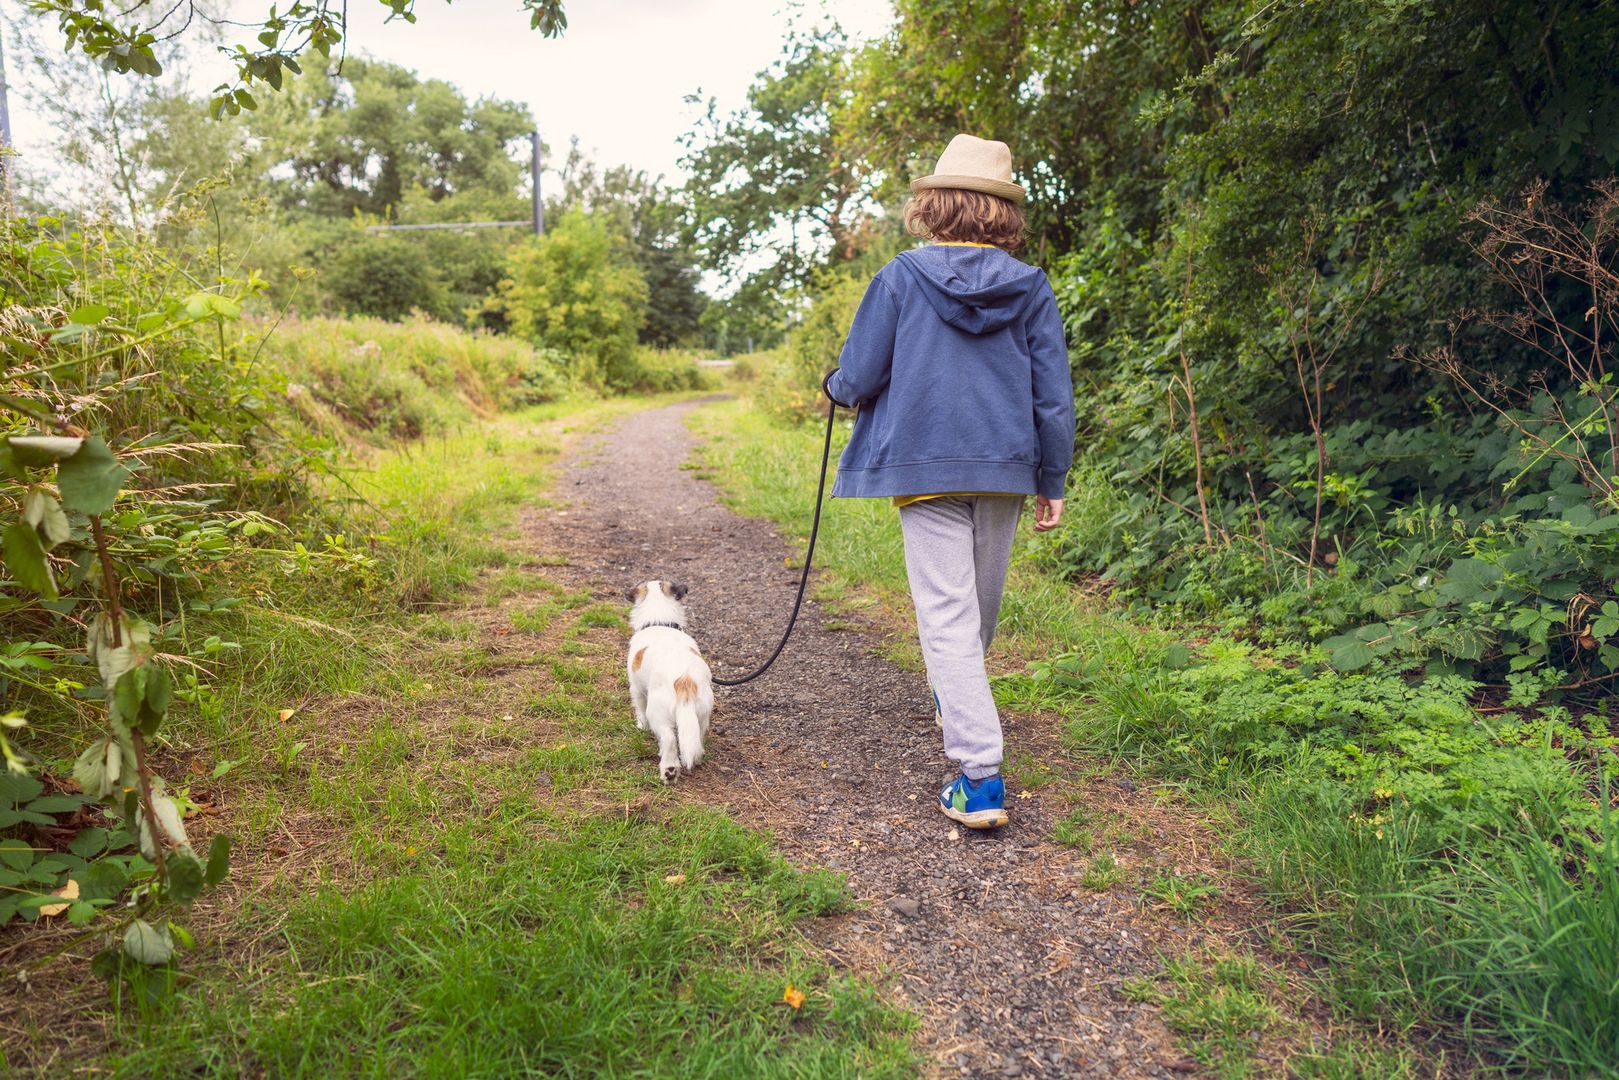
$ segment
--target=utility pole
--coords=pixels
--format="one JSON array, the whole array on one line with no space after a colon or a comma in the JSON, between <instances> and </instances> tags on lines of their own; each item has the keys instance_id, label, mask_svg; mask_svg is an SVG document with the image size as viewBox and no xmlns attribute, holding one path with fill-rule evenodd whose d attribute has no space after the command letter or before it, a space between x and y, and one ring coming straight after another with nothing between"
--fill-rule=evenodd
<instances>
[{"instance_id":1,"label":"utility pole","mask_svg":"<svg viewBox=\"0 0 1619 1080\"><path fill-rule=\"evenodd\" d=\"M7 86L4 61L3 40L0 40L0 205L9 213L11 202L11 190L12 168L9 160L13 145L9 120L7 97Z\"/></svg>"}]
</instances>

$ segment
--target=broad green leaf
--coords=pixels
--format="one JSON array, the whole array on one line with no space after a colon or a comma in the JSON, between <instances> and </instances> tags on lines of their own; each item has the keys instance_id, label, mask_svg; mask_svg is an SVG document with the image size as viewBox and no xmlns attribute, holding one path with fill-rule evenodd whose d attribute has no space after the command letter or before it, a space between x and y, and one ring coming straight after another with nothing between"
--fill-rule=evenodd
<instances>
[{"instance_id":1,"label":"broad green leaf","mask_svg":"<svg viewBox=\"0 0 1619 1080\"><path fill-rule=\"evenodd\" d=\"M44 789L43 782L32 776L20 775L0 770L0 806L23 804L41 795Z\"/></svg>"},{"instance_id":2,"label":"broad green leaf","mask_svg":"<svg viewBox=\"0 0 1619 1080\"><path fill-rule=\"evenodd\" d=\"M0 840L0 862L16 870L24 870L31 866L35 860L35 853L31 846L23 841L13 838Z\"/></svg>"},{"instance_id":3,"label":"broad green leaf","mask_svg":"<svg viewBox=\"0 0 1619 1080\"><path fill-rule=\"evenodd\" d=\"M71 903L67 912L67 916L70 923L77 926L86 925L93 920L97 912L97 906L80 900Z\"/></svg>"},{"instance_id":4,"label":"broad green leaf","mask_svg":"<svg viewBox=\"0 0 1619 1080\"><path fill-rule=\"evenodd\" d=\"M1375 658L1375 653L1366 643L1358 641L1349 641L1330 652L1330 662L1335 669L1341 671L1351 671L1360 669L1372 663Z\"/></svg>"},{"instance_id":5,"label":"broad green leaf","mask_svg":"<svg viewBox=\"0 0 1619 1080\"><path fill-rule=\"evenodd\" d=\"M31 488L24 499L24 519L44 534L46 550L71 538L71 529L66 515L55 496L41 488Z\"/></svg>"},{"instance_id":6,"label":"broad green leaf","mask_svg":"<svg viewBox=\"0 0 1619 1080\"><path fill-rule=\"evenodd\" d=\"M113 860L101 860L73 876L80 884L80 899L87 901L98 899L116 900L128 885L128 877L125 871Z\"/></svg>"},{"instance_id":7,"label":"broad green leaf","mask_svg":"<svg viewBox=\"0 0 1619 1080\"><path fill-rule=\"evenodd\" d=\"M43 797L33 800L28 804L27 809L35 812L51 814L68 813L76 810L91 801L88 797L80 795L57 795Z\"/></svg>"},{"instance_id":8,"label":"broad green leaf","mask_svg":"<svg viewBox=\"0 0 1619 1080\"><path fill-rule=\"evenodd\" d=\"M166 928L155 927L143 920L137 919L130 925L123 939L124 954L137 962L151 966L166 964L174 956L172 940Z\"/></svg>"},{"instance_id":9,"label":"broad green leaf","mask_svg":"<svg viewBox=\"0 0 1619 1080\"><path fill-rule=\"evenodd\" d=\"M1437 591L1441 600L1452 603L1464 603L1486 599L1488 593L1504 576L1500 567L1481 559L1468 558L1455 561L1446 573L1445 578Z\"/></svg>"},{"instance_id":10,"label":"broad green leaf","mask_svg":"<svg viewBox=\"0 0 1619 1080\"><path fill-rule=\"evenodd\" d=\"M167 876L167 896L182 904L189 904L200 894L204 886L204 868L201 862L188 853L176 852L168 856L165 867Z\"/></svg>"},{"instance_id":11,"label":"broad green leaf","mask_svg":"<svg viewBox=\"0 0 1619 1080\"><path fill-rule=\"evenodd\" d=\"M120 463L101 439L92 436L84 440L82 448L58 465L57 481L63 502L67 507L88 515L102 514L112 508L119 490L129 477L129 471Z\"/></svg>"},{"instance_id":12,"label":"broad green leaf","mask_svg":"<svg viewBox=\"0 0 1619 1080\"><path fill-rule=\"evenodd\" d=\"M41 435L13 436L8 441L17 464L33 467L44 467L73 456L82 449L86 440L75 437Z\"/></svg>"},{"instance_id":13,"label":"broad green leaf","mask_svg":"<svg viewBox=\"0 0 1619 1080\"><path fill-rule=\"evenodd\" d=\"M222 882L227 875L229 870L230 838L223 834L218 834L212 840L204 877L205 884L212 886Z\"/></svg>"},{"instance_id":14,"label":"broad green leaf","mask_svg":"<svg viewBox=\"0 0 1619 1080\"><path fill-rule=\"evenodd\" d=\"M84 858L91 858L106 850L109 834L105 828L92 826L80 830L69 843L68 847L71 852Z\"/></svg>"},{"instance_id":15,"label":"broad green leaf","mask_svg":"<svg viewBox=\"0 0 1619 1080\"><path fill-rule=\"evenodd\" d=\"M141 717L141 709L144 699L147 669L145 666L137 666L126 672L117 680L112 697L112 703L118 717L125 725L132 727L139 725Z\"/></svg>"},{"instance_id":16,"label":"broad green leaf","mask_svg":"<svg viewBox=\"0 0 1619 1080\"><path fill-rule=\"evenodd\" d=\"M26 521L19 519L8 526L0 536L0 545L3 549L5 562L12 576L19 585L51 600L59 596L45 552L35 528Z\"/></svg>"},{"instance_id":17,"label":"broad green leaf","mask_svg":"<svg viewBox=\"0 0 1619 1080\"><path fill-rule=\"evenodd\" d=\"M72 312L68 317L70 323L89 326L97 324L107 318L111 310L107 305L93 303L84 305Z\"/></svg>"},{"instance_id":18,"label":"broad green leaf","mask_svg":"<svg viewBox=\"0 0 1619 1080\"><path fill-rule=\"evenodd\" d=\"M173 691L172 679L167 669L155 664L148 667L145 691L145 703L148 710L153 714L159 717L166 713L171 704Z\"/></svg>"}]
</instances>

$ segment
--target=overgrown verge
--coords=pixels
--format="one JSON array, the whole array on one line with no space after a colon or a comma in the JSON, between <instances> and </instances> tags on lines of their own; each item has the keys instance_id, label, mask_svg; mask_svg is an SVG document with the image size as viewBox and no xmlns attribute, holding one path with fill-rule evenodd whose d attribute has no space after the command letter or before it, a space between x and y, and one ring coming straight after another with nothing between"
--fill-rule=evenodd
<instances>
[{"instance_id":1,"label":"overgrown verge","mask_svg":"<svg viewBox=\"0 0 1619 1080\"><path fill-rule=\"evenodd\" d=\"M620 400L539 407L398 449L368 452L368 470L352 475L348 521L362 540L277 566L256 601L210 617L236 637L250 663L220 669L202 704L166 729L159 759L181 786L192 829L236 834L240 868L226 888L232 902L197 909L198 951L164 993L108 999L71 961L30 969L28 1006L6 1017L3 1047L14 1068L75 1060L121 1075L283 1073L307 1067L440 1073L702 1071L756 1075L900 1075L908 1071L907 1022L865 985L832 972L792 929L797 921L840 908L847 896L835 876L795 872L770 853L767 840L709 812L682 808L644 765L645 745L625 715L619 667L623 625L619 611L557 585L503 534L544 486L563 424L590 424L639 403ZM6 966L65 941L61 933L11 940Z\"/></svg>"},{"instance_id":2,"label":"overgrown verge","mask_svg":"<svg viewBox=\"0 0 1619 1080\"><path fill-rule=\"evenodd\" d=\"M0 1063L43 1071L67 1061L128 1073L297 1071L303 1061L399 1059L412 1072L425 1045L467 1036L454 1052L501 1072L544 1058L554 1070L577 1058L609 1071L681 1052L768 1073L773 1055L803 1072L895 1071L906 1058L903 1020L861 985L837 980L790 930L795 921L843 903L837 881L798 874L770 857L764 840L716 817L659 806L625 815L624 800L646 795L638 748L616 732L618 615L527 574L520 584L547 598L501 633L557 622L557 641L500 665L536 678L476 707L471 690L494 652L441 612L482 574L514 558L499 531L544 483L563 415L584 424L640 404L632 399L572 399L542 350L428 323L240 321L261 283L204 260L49 220L7 225L5 500L16 519L8 532L4 685L9 776L0 775L1 969L18 992L0 1019ZM83 640L121 606L128 667L109 678ZM234 837L236 872L184 914L221 869L206 842ZM75 759L92 736L111 789L102 803ZM513 992L509 958L525 949L536 962L517 973L533 992ZM142 694L106 701L132 670L143 675ZM464 995L435 1015L421 1005L439 991ZM462 1020L481 1008L491 1021L474 1040ZM623 1038L622 1016L637 1016L647 1040ZM445 694L471 711L446 718ZM116 745L123 781L104 766ZM684 372L691 357L657 360Z\"/></svg>"}]
</instances>

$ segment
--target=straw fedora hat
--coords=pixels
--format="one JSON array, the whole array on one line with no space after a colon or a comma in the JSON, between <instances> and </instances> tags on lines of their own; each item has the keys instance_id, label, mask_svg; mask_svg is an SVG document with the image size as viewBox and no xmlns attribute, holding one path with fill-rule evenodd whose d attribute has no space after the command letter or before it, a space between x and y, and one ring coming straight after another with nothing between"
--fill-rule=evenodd
<instances>
[{"instance_id":1,"label":"straw fedora hat","mask_svg":"<svg viewBox=\"0 0 1619 1080\"><path fill-rule=\"evenodd\" d=\"M964 133L955 135L939 159L933 174L914 179L910 186L913 193L936 188L962 189L986 193L1021 203L1025 200L1025 188L1011 181L1011 155L1008 145L1002 142L985 140Z\"/></svg>"}]
</instances>

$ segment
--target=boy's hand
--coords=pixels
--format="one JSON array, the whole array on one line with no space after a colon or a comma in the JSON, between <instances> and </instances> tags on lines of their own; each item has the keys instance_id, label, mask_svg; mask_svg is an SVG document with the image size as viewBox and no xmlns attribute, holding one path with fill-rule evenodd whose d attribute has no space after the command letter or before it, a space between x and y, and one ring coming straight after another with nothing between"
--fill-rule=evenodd
<instances>
[{"instance_id":1,"label":"boy's hand","mask_svg":"<svg viewBox=\"0 0 1619 1080\"><path fill-rule=\"evenodd\" d=\"M1044 496L1036 496L1036 503L1037 512L1034 527L1035 532L1045 532L1057 528L1062 518L1064 503L1064 499L1050 499Z\"/></svg>"}]
</instances>

